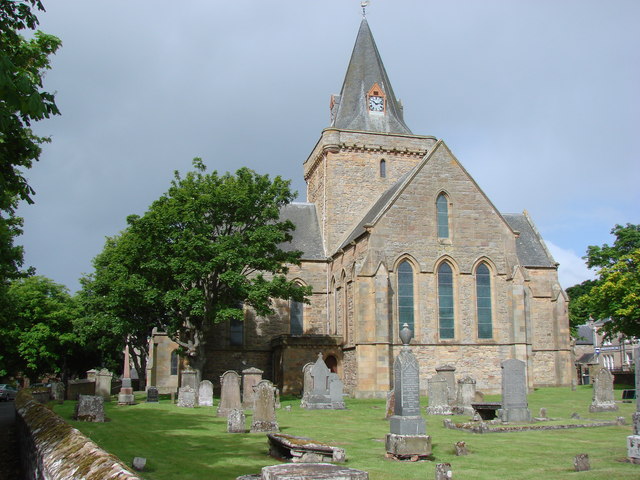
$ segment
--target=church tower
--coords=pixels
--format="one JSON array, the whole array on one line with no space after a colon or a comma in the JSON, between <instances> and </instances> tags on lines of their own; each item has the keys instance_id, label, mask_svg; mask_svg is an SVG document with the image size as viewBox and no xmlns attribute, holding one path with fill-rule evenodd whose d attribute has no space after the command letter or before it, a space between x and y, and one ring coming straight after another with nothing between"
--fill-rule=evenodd
<instances>
[{"instance_id":1,"label":"church tower","mask_svg":"<svg viewBox=\"0 0 640 480\"><path fill-rule=\"evenodd\" d=\"M419 162L436 142L435 137L414 135L404 122L402 104L396 98L367 21L363 17L340 94L331 96L330 107L330 126L323 131L320 139L304 164L304 177L307 184L307 201L316 205L322 235L327 255L334 253L376 200Z\"/></svg>"}]
</instances>

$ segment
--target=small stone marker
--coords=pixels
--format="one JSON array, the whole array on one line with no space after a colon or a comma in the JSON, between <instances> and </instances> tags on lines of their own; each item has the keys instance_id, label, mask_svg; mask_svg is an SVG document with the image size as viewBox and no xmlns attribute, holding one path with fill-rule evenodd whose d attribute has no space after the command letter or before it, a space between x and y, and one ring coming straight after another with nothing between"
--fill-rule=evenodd
<instances>
[{"instance_id":1,"label":"small stone marker","mask_svg":"<svg viewBox=\"0 0 640 480\"><path fill-rule=\"evenodd\" d=\"M539 413L539 418L543 419L547 419L547 409L543 407L541 407Z\"/></svg>"},{"instance_id":2,"label":"small stone marker","mask_svg":"<svg viewBox=\"0 0 640 480\"><path fill-rule=\"evenodd\" d=\"M509 359L502 362L502 403L501 420L504 422L531 422L531 414L528 408L527 395L526 372L526 366L524 362L516 359Z\"/></svg>"},{"instance_id":3,"label":"small stone marker","mask_svg":"<svg viewBox=\"0 0 640 480\"><path fill-rule=\"evenodd\" d=\"M618 411L618 407L615 403L613 385L613 377L607 368L601 368L598 372L593 383L593 398L592 403L589 408L590 412Z\"/></svg>"},{"instance_id":4,"label":"small stone marker","mask_svg":"<svg viewBox=\"0 0 640 480\"><path fill-rule=\"evenodd\" d=\"M468 375L458 381L457 396L456 406L454 410L456 414L467 415L474 415L475 411L471 404L475 403L476 393L476 381Z\"/></svg>"},{"instance_id":5,"label":"small stone marker","mask_svg":"<svg viewBox=\"0 0 640 480\"><path fill-rule=\"evenodd\" d=\"M440 463L436 464L435 473L435 480L449 480L453 478L451 467L451 463Z\"/></svg>"},{"instance_id":6,"label":"small stone marker","mask_svg":"<svg viewBox=\"0 0 640 480\"><path fill-rule=\"evenodd\" d=\"M463 441L459 441L454 445L455 451L456 456L461 456L468 455L468 450L466 446L466 442Z\"/></svg>"},{"instance_id":7,"label":"small stone marker","mask_svg":"<svg viewBox=\"0 0 640 480\"><path fill-rule=\"evenodd\" d=\"M81 421L92 422L105 422L104 411L104 398L101 396L79 395L78 402L75 408L74 419Z\"/></svg>"},{"instance_id":8,"label":"small stone marker","mask_svg":"<svg viewBox=\"0 0 640 480\"><path fill-rule=\"evenodd\" d=\"M255 392L254 387L262 380L263 370L252 367L242 371L242 407L245 409L254 409L254 404Z\"/></svg>"},{"instance_id":9,"label":"small stone marker","mask_svg":"<svg viewBox=\"0 0 640 480\"><path fill-rule=\"evenodd\" d=\"M222 417L227 416L233 409L242 409L242 404L240 394L240 376L236 371L228 370L220 377L221 391L220 402L217 411L217 416Z\"/></svg>"},{"instance_id":10,"label":"small stone marker","mask_svg":"<svg viewBox=\"0 0 640 480\"><path fill-rule=\"evenodd\" d=\"M201 380L198 391L198 405L202 407L203 406L213 406L213 386L211 381L207 380Z\"/></svg>"},{"instance_id":11,"label":"small stone marker","mask_svg":"<svg viewBox=\"0 0 640 480\"><path fill-rule=\"evenodd\" d=\"M245 425L246 421L245 415L243 410L235 408L231 410L228 415L227 426L227 433L245 433L246 431Z\"/></svg>"},{"instance_id":12,"label":"small stone marker","mask_svg":"<svg viewBox=\"0 0 640 480\"><path fill-rule=\"evenodd\" d=\"M579 454L575 456L574 461L574 465L575 471L579 472L580 471L589 471L590 469L590 465L589 458L588 454Z\"/></svg>"},{"instance_id":13,"label":"small stone marker","mask_svg":"<svg viewBox=\"0 0 640 480\"><path fill-rule=\"evenodd\" d=\"M267 380L262 380L254 387L255 393L254 410L252 423L250 433L265 432L279 432L279 428L276 417L275 408L275 388L271 382Z\"/></svg>"},{"instance_id":14,"label":"small stone marker","mask_svg":"<svg viewBox=\"0 0 640 480\"><path fill-rule=\"evenodd\" d=\"M146 458L142 457L134 457L132 464L134 470L139 471L144 471L146 464Z\"/></svg>"},{"instance_id":15,"label":"small stone marker","mask_svg":"<svg viewBox=\"0 0 640 480\"><path fill-rule=\"evenodd\" d=\"M288 412L291 412L292 408L291 405L288 405L284 407L284 410Z\"/></svg>"},{"instance_id":16,"label":"small stone marker","mask_svg":"<svg viewBox=\"0 0 640 480\"><path fill-rule=\"evenodd\" d=\"M188 386L184 386L179 389L177 406L187 408L195 408L197 402L197 398L196 391L192 387Z\"/></svg>"},{"instance_id":17,"label":"small stone marker","mask_svg":"<svg viewBox=\"0 0 640 480\"><path fill-rule=\"evenodd\" d=\"M449 386L446 378L442 375L438 373L429 379L427 383L428 399L429 404L426 410L429 415L451 415L452 413L449 402Z\"/></svg>"},{"instance_id":18,"label":"small stone marker","mask_svg":"<svg viewBox=\"0 0 640 480\"><path fill-rule=\"evenodd\" d=\"M147 390L147 395L146 402L149 403L156 403L159 401L158 390L155 386L150 386Z\"/></svg>"}]
</instances>

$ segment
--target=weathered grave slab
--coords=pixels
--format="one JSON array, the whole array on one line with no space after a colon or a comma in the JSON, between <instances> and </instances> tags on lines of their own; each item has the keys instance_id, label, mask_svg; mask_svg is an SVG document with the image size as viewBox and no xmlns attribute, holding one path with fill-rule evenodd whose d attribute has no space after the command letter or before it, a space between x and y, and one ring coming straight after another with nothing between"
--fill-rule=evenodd
<instances>
[{"instance_id":1,"label":"weathered grave slab","mask_svg":"<svg viewBox=\"0 0 640 480\"><path fill-rule=\"evenodd\" d=\"M527 395L526 370L526 366L523 361L515 359L509 359L502 362L502 401L501 420L504 422L531 422L531 414L528 408Z\"/></svg>"},{"instance_id":2,"label":"weathered grave slab","mask_svg":"<svg viewBox=\"0 0 640 480\"><path fill-rule=\"evenodd\" d=\"M79 395L78 402L76 405L74 415L74 419L81 421L92 422L105 422L104 409L104 398L101 396Z\"/></svg>"},{"instance_id":3,"label":"weathered grave slab","mask_svg":"<svg viewBox=\"0 0 640 480\"><path fill-rule=\"evenodd\" d=\"M156 403L159 401L159 397L158 390L155 386L150 386L147 390L147 395L146 402L149 403Z\"/></svg>"},{"instance_id":4,"label":"weathered grave slab","mask_svg":"<svg viewBox=\"0 0 640 480\"><path fill-rule=\"evenodd\" d=\"M202 407L213 406L213 385L211 381L207 380L201 380L198 391L198 405Z\"/></svg>"},{"instance_id":5,"label":"weathered grave slab","mask_svg":"<svg viewBox=\"0 0 640 480\"><path fill-rule=\"evenodd\" d=\"M343 384L338 375L330 371L324 361L322 353L320 352L316 361L310 369L309 374L312 387L310 392L306 394L302 401L301 406L306 409L344 409L345 407L343 396Z\"/></svg>"},{"instance_id":6,"label":"weathered grave slab","mask_svg":"<svg viewBox=\"0 0 640 480\"><path fill-rule=\"evenodd\" d=\"M245 409L254 409L254 404L255 392L254 388L262 379L263 371L255 367L251 367L242 371L242 407Z\"/></svg>"},{"instance_id":7,"label":"weathered grave slab","mask_svg":"<svg viewBox=\"0 0 640 480\"><path fill-rule=\"evenodd\" d=\"M617 411L618 407L615 403L614 397L613 380L613 375L605 368L601 368L595 377L593 384L593 399L589 409L590 412L596 412Z\"/></svg>"},{"instance_id":8,"label":"weathered grave slab","mask_svg":"<svg viewBox=\"0 0 640 480\"><path fill-rule=\"evenodd\" d=\"M106 369L102 369L95 373L95 395L100 396L108 403L111 399L111 386L113 374Z\"/></svg>"},{"instance_id":9,"label":"weathered grave slab","mask_svg":"<svg viewBox=\"0 0 640 480\"><path fill-rule=\"evenodd\" d=\"M239 409L233 409L228 413L227 428L227 433L246 433L246 428L245 426L246 422L246 418L243 410Z\"/></svg>"},{"instance_id":10,"label":"weathered grave slab","mask_svg":"<svg viewBox=\"0 0 640 480\"><path fill-rule=\"evenodd\" d=\"M178 394L178 399L177 406L187 408L195 408L197 401L197 396L196 392L191 386L180 387Z\"/></svg>"},{"instance_id":11,"label":"weathered grave slab","mask_svg":"<svg viewBox=\"0 0 640 480\"><path fill-rule=\"evenodd\" d=\"M269 445L269 454L275 458L287 460L297 463L317 463L332 462L341 463L345 461L346 457L344 449L321 442L316 441L309 438L278 433L267 433Z\"/></svg>"},{"instance_id":12,"label":"weathered grave slab","mask_svg":"<svg viewBox=\"0 0 640 480\"><path fill-rule=\"evenodd\" d=\"M276 417L275 402L275 388L271 382L267 380L262 380L254 387L255 393L253 418L250 433L265 432L279 432L279 428Z\"/></svg>"},{"instance_id":13,"label":"weathered grave slab","mask_svg":"<svg viewBox=\"0 0 640 480\"><path fill-rule=\"evenodd\" d=\"M449 385L447 379L439 373L428 379L427 385L428 399L429 404L426 410L429 415L449 415L453 414L452 410L449 403Z\"/></svg>"},{"instance_id":14,"label":"weathered grave slab","mask_svg":"<svg viewBox=\"0 0 640 480\"><path fill-rule=\"evenodd\" d=\"M454 406L457 399L457 393L455 375L456 368L451 365L442 365L435 368L437 374L441 375L446 380L448 387L448 405Z\"/></svg>"},{"instance_id":15,"label":"weathered grave slab","mask_svg":"<svg viewBox=\"0 0 640 480\"><path fill-rule=\"evenodd\" d=\"M474 409L472 405L475 401L476 395L476 381L469 376L466 376L458 381L457 396L457 401L455 406L453 409L454 413L465 415L474 415Z\"/></svg>"},{"instance_id":16,"label":"weathered grave slab","mask_svg":"<svg viewBox=\"0 0 640 480\"><path fill-rule=\"evenodd\" d=\"M242 409L242 405L240 393L240 388L241 376L236 372L231 370L226 372L220 377L221 391L220 402L217 411L217 416L221 417L228 416L231 411L235 409Z\"/></svg>"},{"instance_id":17,"label":"weathered grave slab","mask_svg":"<svg viewBox=\"0 0 640 480\"><path fill-rule=\"evenodd\" d=\"M289 463L263 467L261 474L262 480L369 480L368 472L326 463Z\"/></svg>"}]
</instances>

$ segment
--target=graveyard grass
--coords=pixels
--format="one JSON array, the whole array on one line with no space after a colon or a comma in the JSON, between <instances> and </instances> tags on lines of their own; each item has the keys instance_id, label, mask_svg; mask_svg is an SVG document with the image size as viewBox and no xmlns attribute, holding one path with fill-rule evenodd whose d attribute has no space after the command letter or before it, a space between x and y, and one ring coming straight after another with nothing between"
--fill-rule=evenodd
<instances>
[{"instance_id":1,"label":"graveyard grass","mask_svg":"<svg viewBox=\"0 0 640 480\"><path fill-rule=\"evenodd\" d=\"M424 415L427 421L427 433L432 437L433 459L429 461L403 462L386 459L384 439L389 430L384 400L364 400L346 399L347 410L303 410L298 398L282 398L282 406L291 405L291 411L277 410L277 418L282 433L308 437L344 448L347 456L346 466L367 471L371 480L421 480L434 478L436 463L451 463L454 478L469 479L560 479L564 478L597 479L640 479L640 465L632 465L626 461L626 437L632 434L631 417L636 403L621 403L621 390L615 391L619 412L589 413L592 397L592 386L579 386L575 392L565 388L540 388L529 395L529 408L536 417L541 407L546 407L548 417L582 424L586 420L570 420L571 414L577 412L582 419L611 420L623 415L628 425L562 430L475 434L443 428L443 418L451 418L457 422L467 421L469 417L459 416L449 417ZM268 455L266 434L226 434L226 418L216 417L216 407L179 408L161 396L160 404L144 403L144 396L140 394L135 396L140 403L132 406L119 406L113 401L105 406L106 424L71 421L75 401L54 406L55 411L101 446L130 466L134 456L145 457L147 470L139 475L150 480L199 479L234 480L237 476L259 472L261 467L279 462ZM574 472L573 459L579 453L589 454L591 470L587 472ZM454 443L464 440L470 453L466 456L455 457ZM499 396L487 396L484 401L499 401ZM251 422L251 414L247 411L247 430ZM427 405L426 398L421 398L422 407Z\"/></svg>"}]
</instances>

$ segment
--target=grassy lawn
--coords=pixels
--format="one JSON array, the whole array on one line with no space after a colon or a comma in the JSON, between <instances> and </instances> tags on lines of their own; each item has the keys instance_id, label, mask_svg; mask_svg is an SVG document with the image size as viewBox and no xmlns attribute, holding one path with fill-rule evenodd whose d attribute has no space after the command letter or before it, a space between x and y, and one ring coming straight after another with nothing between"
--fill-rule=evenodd
<instances>
[{"instance_id":1,"label":"grassy lawn","mask_svg":"<svg viewBox=\"0 0 640 480\"><path fill-rule=\"evenodd\" d=\"M435 463L451 462L454 479L555 479L562 478L599 479L640 479L640 466L626 463L626 437L632 433L631 425L580 429L508 433L474 434L443 428L443 416L426 416L428 433L432 438L434 461L400 462L385 458L384 437L389 431L388 421L384 420L385 404L383 400L346 400L348 410L338 411L302 410L298 399L285 399L281 405L292 405L292 411L278 410L277 415L282 433L309 437L345 448L347 457L346 466L368 471L370 480L421 480L434 478ZM74 402L54 407L55 411L105 449L130 465L134 456L147 457L147 471L140 475L149 480L199 479L233 480L240 475L259 472L261 467L279 462L267 455L267 440L264 434L226 434L226 418L215 417L215 406L192 409L178 408L165 398L157 404L142 403L141 395L139 405L129 406L107 405L105 409L109 422L99 424L71 421ZM629 424L636 403L619 403L619 412L592 414L588 412L592 393L591 386L581 386L575 391L565 388L542 388L529 395L529 407L535 417L544 406L549 417L569 420L572 413L577 412L583 419L610 420L623 415ZM590 456L591 472L573 472L573 457L581 452ZM465 441L470 452L468 456L455 457L454 444L458 441ZM458 416L453 421L466 421L468 417ZM486 401L499 401L499 397L487 397ZM247 411L247 427L252 419ZM621 393L616 390L616 399L621 399Z\"/></svg>"}]
</instances>

